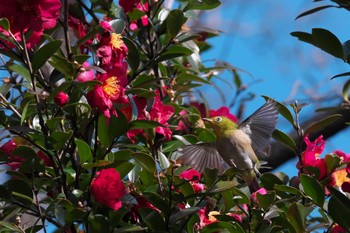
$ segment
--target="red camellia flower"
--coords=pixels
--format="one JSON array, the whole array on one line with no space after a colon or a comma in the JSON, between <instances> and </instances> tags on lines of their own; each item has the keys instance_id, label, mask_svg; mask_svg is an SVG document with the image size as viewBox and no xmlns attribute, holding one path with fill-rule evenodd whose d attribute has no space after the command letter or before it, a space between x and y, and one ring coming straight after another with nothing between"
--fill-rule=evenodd
<instances>
[{"instance_id":1,"label":"red camellia flower","mask_svg":"<svg viewBox=\"0 0 350 233\"><path fill-rule=\"evenodd\" d=\"M258 193L262 195L268 194L267 193L267 192L265 188L260 188L260 189L252 193L251 197L250 198L251 202L258 203L257 194Z\"/></svg>"},{"instance_id":2,"label":"red camellia flower","mask_svg":"<svg viewBox=\"0 0 350 233\"><path fill-rule=\"evenodd\" d=\"M159 96L158 92L156 92L157 95L155 96L152 108L148 111L146 110L147 104L147 100L144 98L136 96L133 99L137 107L138 111L138 119L143 120L151 120L156 121L163 125L156 127L155 132L163 135L166 139L170 140L172 133L169 127L168 121L174 113L175 109L169 105L164 105ZM136 135L144 133L144 131L140 129L134 130L129 130L127 135L133 143ZM131 108L126 108L125 111L129 110L130 112ZM130 115L129 113L125 113L125 115Z\"/></svg>"},{"instance_id":3,"label":"red camellia flower","mask_svg":"<svg viewBox=\"0 0 350 233\"><path fill-rule=\"evenodd\" d=\"M20 42L21 38L20 33L22 32L24 33L30 30L34 32L29 40L30 42L33 36L35 39L34 43L29 46L31 46L39 41L42 34L45 29L51 29L56 25L56 21L59 16L61 5L60 0L1 0L0 17L5 18L9 19L11 32Z\"/></svg>"},{"instance_id":4,"label":"red camellia flower","mask_svg":"<svg viewBox=\"0 0 350 233\"><path fill-rule=\"evenodd\" d=\"M123 183L120 178L120 174L113 168L109 168L107 169L102 169L99 173L98 171L96 178L92 182L90 188L95 200L103 205L107 206L114 210L120 209L122 205L120 198L124 197L125 192L125 188Z\"/></svg>"},{"instance_id":5,"label":"red camellia flower","mask_svg":"<svg viewBox=\"0 0 350 233\"><path fill-rule=\"evenodd\" d=\"M228 107L224 106L216 110L210 110L210 117L220 116L224 116L236 123L238 122L238 120L236 116L230 113L230 111Z\"/></svg>"},{"instance_id":6,"label":"red camellia flower","mask_svg":"<svg viewBox=\"0 0 350 233\"><path fill-rule=\"evenodd\" d=\"M196 194L197 193L203 191L205 187L203 184L199 183L199 182L201 178L201 173L194 169L189 169L189 170L182 172L179 177L182 179L185 179L189 181L193 188Z\"/></svg>"},{"instance_id":7,"label":"red camellia flower","mask_svg":"<svg viewBox=\"0 0 350 233\"><path fill-rule=\"evenodd\" d=\"M65 106L68 102L69 98L68 94L65 94L67 93L60 91L62 92L60 92L54 97L54 101L57 105L61 107Z\"/></svg>"}]
</instances>

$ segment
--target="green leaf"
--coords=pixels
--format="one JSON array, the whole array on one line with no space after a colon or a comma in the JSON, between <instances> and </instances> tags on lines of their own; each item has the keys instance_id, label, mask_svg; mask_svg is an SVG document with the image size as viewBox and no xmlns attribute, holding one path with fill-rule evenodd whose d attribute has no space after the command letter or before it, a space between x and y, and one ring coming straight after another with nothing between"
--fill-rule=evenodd
<instances>
[{"instance_id":1,"label":"green leaf","mask_svg":"<svg viewBox=\"0 0 350 233\"><path fill-rule=\"evenodd\" d=\"M296 17L295 20L299 18L303 17L307 15L309 15L322 10L327 8L336 7L338 6L330 5L325 5L327 6L322 6L314 8L305 12L304 12Z\"/></svg>"},{"instance_id":2,"label":"green leaf","mask_svg":"<svg viewBox=\"0 0 350 233\"><path fill-rule=\"evenodd\" d=\"M269 210L272 205L276 199L276 193L272 191L271 193L271 191L263 195L259 193L257 193L257 198L259 202L259 206L263 208L265 211Z\"/></svg>"},{"instance_id":3,"label":"green leaf","mask_svg":"<svg viewBox=\"0 0 350 233\"><path fill-rule=\"evenodd\" d=\"M84 141L80 139L75 138L74 140L77 147L77 151L80 159L80 162L81 164L87 161L87 162L91 162L93 158L93 156L89 145Z\"/></svg>"},{"instance_id":4,"label":"green leaf","mask_svg":"<svg viewBox=\"0 0 350 233\"><path fill-rule=\"evenodd\" d=\"M296 232L297 233L304 233L306 221L306 212L304 206L299 203L295 203L295 202L289 206L287 214L289 221L294 228Z\"/></svg>"},{"instance_id":5,"label":"green leaf","mask_svg":"<svg viewBox=\"0 0 350 233\"><path fill-rule=\"evenodd\" d=\"M148 226L150 230L157 231L164 231L166 230L166 226L164 220L160 214L155 210L148 208L140 208L138 211L144 223Z\"/></svg>"},{"instance_id":6,"label":"green leaf","mask_svg":"<svg viewBox=\"0 0 350 233\"><path fill-rule=\"evenodd\" d=\"M261 183L264 185L262 186L268 190L273 190L275 185L284 185L284 184L278 177L273 174L269 173L264 173L261 177Z\"/></svg>"},{"instance_id":7,"label":"green leaf","mask_svg":"<svg viewBox=\"0 0 350 233\"><path fill-rule=\"evenodd\" d=\"M8 188L8 189L14 197L22 202L24 202L30 204L33 202L33 193L30 184L22 180L9 180L6 184Z\"/></svg>"},{"instance_id":8,"label":"green leaf","mask_svg":"<svg viewBox=\"0 0 350 233\"><path fill-rule=\"evenodd\" d=\"M51 139L51 141L53 146L56 151L58 151L62 150L65 144L69 141L73 134L73 132L71 129L70 131L64 132L60 131L56 131L51 134L52 141Z\"/></svg>"},{"instance_id":9,"label":"green leaf","mask_svg":"<svg viewBox=\"0 0 350 233\"><path fill-rule=\"evenodd\" d=\"M76 70L75 66L66 58L58 55L54 55L50 58L52 59L48 61L50 65L51 65L57 70L70 80L73 80Z\"/></svg>"},{"instance_id":10,"label":"green leaf","mask_svg":"<svg viewBox=\"0 0 350 233\"><path fill-rule=\"evenodd\" d=\"M164 126L158 122L149 120L134 120L136 121L132 121L129 125L129 130L136 129L150 129L155 128L159 126Z\"/></svg>"},{"instance_id":11,"label":"green leaf","mask_svg":"<svg viewBox=\"0 0 350 233\"><path fill-rule=\"evenodd\" d=\"M15 225L15 224L3 221L0 221L0 226L3 226L0 228L3 228L1 229L5 231L3 232L9 232L6 230L11 230L11 232L16 232L23 233L22 229Z\"/></svg>"},{"instance_id":12,"label":"green leaf","mask_svg":"<svg viewBox=\"0 0 350 233\"><path fill-rule=\"evenodd\" d=\"M272 134L272 137L276 140L284 144L290 149L294 152L296 152L297 148L296 144L292 138L288 135L281 131L277 129L275 129Z\"/></svg>"},{"instance_id":13,"label":"green leaf","mask_svg":"<svg viewBox=\"0 0 350 233\"><path fill-rule=\"evenodd\" d=\"M332 172L337 168L340 166L341 159L335 154L328 154L325 156L325 160L327 169L327 173L331 173Z\"/></svg>"},{"instance_id":14,"label":"green leaf","mask_svg":"<svg viewBox=\"0 0 350 233\"><path fill-rule=\"evenodd\" d=\"M210 188L215 183L218 178L219 171L217 170L219 169L215 169L205 168L204 177L205 177L206 187Z\"/></svg>"},{"instance_id":15,"label":"green leaf","mask_svg":"<svg viewBox=\"0 0 350 233\"><path fill-rule=\"evenodd\" d=\"M128 38L123 38L123 40L125 44L128 48L128 63L131 69L135 71L138 69L140 62L140 56L139 51L136 46L135 43Z\"/></svg>"},{"instance_id":16,"label":"green leaf","mask_svg":"<svg viewBox=\"0 0 350 233\"><path fill-rule=\"evenodd\" d=\"M9 69L21 76L29 83L31 83L31 78L29 70L25 67L25 66L17 64L13 64L7 67L9 68Z\"/></svg>"},{"instance_id":17,"label":"green leaf","mask_svg":"<svg viewBox=\"0 0 350 233\"><path fill-rule=\"evenodd\" d=\"M124 177L128 175L129 172L133 169L135 165L132 163L128 162L124 162L124 163L119 164L114 168L119 172L120 176L120 177Z\"/></svg>"},{"instance_id":18,"label":"green leaf","mask_svg":"<svg viewBox=\"0 0 350 233\"><path fill-rule=\"evenodd\" d=\"M234 205L234 201L233 194L232 190L228 190L221 192L221 195L223 199L224 205L225 208L224 208L223 212L225 213L229 211Z\"/></svg>"},{"instance_id":19,"label":"green leaf","mask_svg":"<svg viewBox=\"0 0 350 233\"><path fill-rule=\"evenodd\" d=\"M168 15L167 20L166 18L167 31L171 38L175 38L176 36L179 32L183 24L185 23L186 19L184 16L182 11L178 9L174 9L176 10L172 10Z\"/></svg>"},{"instance_id":20,"label":"green leaf","mask_svg":"<svg viewBox=\"0 0 350 233\"><path fill-rule=\"evenodd\" d=\"M108 147L112 146L113 141L117 138L123 135L127 132L128 128L128 123L123 113L118 113L118 117L116 117L112 114L110 118L108 120L102 113L99 117L98 122L98 137L102 144Z\"/></svg>"},{"instance_id":21,"label":"green leaf","mask_svg":"<svg viewBox=\"0 0 350 233\"><path fill-rule=\"evenodd\" d=\"M156 170L155 162L153 158L148 154L144 153L132 153L131 152L130 157L134 159L141 165L143 169L147 170L149 172L154 173Z\"/></svg>"},{"instance_id":22,"label":"green leaf","mask_svg":"<svg viewBox=\"0 0 350 233\"><path fill-rule=\"evenodd\" d=\"M10 24L7 18L1 18L0 21L0 26L4 31L8 31L10 28Z\"/></svg>"},{"instance_id":23,"label":"green leaf","mask_svg":"<svg viewBox=\"0 0 350 233\"><path fill-rule=\"evenodd\" d=\"M62 41L60 40L57 40L49 42L41 47L34 55L32 60L32 64L33 70L37 70L41 68L48 60L60 47L62 43Z\"/></svg>"},{"instance_id":24,"label":"green leaf","mask_svg":"<svg viewBox=\"0 0 350 233\"><path fill-rule=\"evenodd\" d=\"M156 193L154 192L144 192L143 194L146 199L153 205L161 211L161 212L164 216L168 216L169 215L171 211L169 208L168 202L162 197Z\"/></svg>"},{"instance_id":25,"label":"green leaf","mask_svg":"<svg viewBox=\"0 0 350 233\"><path fill-rule=\"evenodd\" d=\"M315 204L322 208L324 203L325 195L324 189L318 181L312 177L305 174L301 174L300 177L300 181L303 187L305 193L312 199Z\"/></svg>"},{"instance_id":26,"label":"green leaf","mask_svg":"<svg viewBox=\"0 0 350 233\"><path fill-rule=\"evenodd\" d=\"M313 124L306 129L305 133L308 134L316 132L320 130L322 130L327 126L328 126L343 116L340 114L335 114L330 116L329 116Z\"/></svg>"},{"instance_id":27,"label":"green leaf","mask_svg":"<svg viewBox=\"0 0 350 233\"><path fill-rule=\"evenodd\" d=\"M349 204L350 200L344 195L337 190L331 187L330 186L330 191L333 196L330 199L328 203L328 212L329 214L335 222L341 226L346 229L350 229L350 223L349 219L350 213L350 209Z\"/></svg>"},{"instance_id":28,"label":"green leaf","mask_svg":"<svg viewBox=\"0 0 350 233\"><path fill-rule=\"evenodd\" d=\"M204 227L201 231L201 233L213 233L217 232L224 233L245 233L244 229L237 223L235 222L227 222L222 221L218 222L215 222L208 225Z\"/></svg>"},{"instance_id":29,"label":"green leaf","mask_svg":"<svg viewBox=\"0 0 350 233\"><path fill-rule=\"evenodd\" d=\"M349 80L344 84L342 92L344 100L344 101L348 102L349 100L349 95L348 91L349 93L350 84L350 80Z\"/></svg>"},{"instance_id":30,"label":"green leaf","mask_svg":"<svg viewBox=\"0 0 350 233\"><path fill-rule=\"evenodd\" d=\"M186 217L188 217L198 212L200 209L199 207L191 207L180 210L180 211L175 213L171 215L169 221L170 225L174 225L178 223L178 221Z\"/></svg>"},{"instance_id":31,"label":"green leaf","mask_svg":"<svg viewBox=\"0 0 350 233\"><path fill-rule=\"evenodd\" d=\"M312 37L316 44L316 46L328 53L332 55L341 59L344 57L342 44L341 43L337 37L329 31L321 28L313 28L312 31Z\"/></svg>"},{"instance_id":32,"label":"green leaf","mask_svg":"<svg viewBox=\"0 0 350 233\"><path fill-rule=\"evenodd\" d=\"M219 193L224 191L229 190L237 186L238 184L237 182L233 181L220 181L216 183L214 187L210 190L210 192L215 193Z\"/></svg>"},{"instance_id":33,"label":"green leaf","mask_svg":"<svg viewBox=\"0 0 350 233\"><path fill-rule=\"evenodd\" d=\"M157 63L175 58L179 57L188 56L192 54L193 52L192 50L179 45L174 45L167 49L164 53L160 54L158 58L155 61L155 63Z\"/></svg>"},{"instance_id":34,"label":"green leaf","mask_svg":"<svg viewBox=\"0 0 350 233\"><path fill-rule=\"evenodd\" d=\"M280 191L292 194L292 195L296 195L300 194L300 190L297 189L291 186L283 185L274 185L274 189L278 191Z\"/></svg>"},{"instance_id":35,"label":"green leaf","mask_svg":"<svg viewBox=\"0 0 350 233\"><path fill-rule=\"evenodd\" d=\"M187 8L190 10L210 10L215 8L219 6L220 6L221 2L218 0L189 0Z\"/></svg>"}]
</instances>

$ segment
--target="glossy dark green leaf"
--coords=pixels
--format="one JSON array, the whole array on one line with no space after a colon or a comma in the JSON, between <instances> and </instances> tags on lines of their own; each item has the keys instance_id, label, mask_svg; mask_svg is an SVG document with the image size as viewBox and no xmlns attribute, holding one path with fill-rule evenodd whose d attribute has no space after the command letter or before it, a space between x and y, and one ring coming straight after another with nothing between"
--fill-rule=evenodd
<instances>
[{"instance_id":1,"label":"glossy dark green leaf","mask_svg":"<svg viewBox=\"0 0 350 233\"><path fill-rule=\"evenodd\" d=\"M102 113L99 117L98 122L98 137L102 144L106 146L106 147L110 147L115 139L123 135L127 132L128 128L127 127L128 123L124 115L125 114L119 113L117 118L112 114L110 118L108 120Z\"/></svg>"},{"instance_id":2,"label":"glossy dark green leaf","mask_svg":"<svg viewBox=\"0 0 350 233\"><path fill-rule=\"evenodd\" d=\"M303 233L305 232L306 218L306 212L304 206L299 203L295 203L295 202L289 206L287 214L289 221L294 228L296 232L297 233Z\"/></svg>"},{"instance_id":3,"label":"glossy dark green leaf","mask_svg":"<svg viewBox=\"0 0 350 233\"><path fill-rule=\"evenodd\" d=\"M169 13L167 18L166 21L167 27L167 31L171 38L175 38L176 36L179 32L181 28L185 21L185 18L182 11L178 9L174 9Z\"/></svg>"},{"instance_id":4,"label":"glossy dark green leaf","mask_svg":"<svg viewBox=\"0 0 350 233\"><path fill-rule=\"evenodd\" d=\"M206 187L210 188L215 183L218 178L219 171L216 169L205 168L204 177L205 177Z\"/></svg>"},{"instance_id":5,"label":"glossy dark green leaf","mask_svg":"<svg viewBox=\"0 0 350 233\"><path fill-rule=\"evenodd\" d=\"M327 173L331 173L332 172L337 168L340 166L341 159L335 154L328 154L325 156L325 160L327 169Z\"/></svg>"},{"instance_id":6,"label":"glossy dark green leaf","mask_svg":"<svg viewBox=\"0 0 350 233\"><path fill-rule=\"evenodd\" d=\"M10 24L7 18L1 18L0 21L0 26L4 31L8 31L10 28Z\"/></svg>"},{"instance_id":7,"label":"glossy dark green leaf","mask_svg":"<svg viewBox=\"0 0 350 233\"><path fill-rule=\"evenodd\" d=\"M313 28L312 31L312 37L316 44L316 46L328 53L332 55L341 59L344 57L342 44L336 36L328 30L320 28Z\"/></svg>"},{"instance_id":8,"label":"glossy dark green leaf","mask_svg":"<svg viewBox=\"0 0 350 233\"><path fill-rule=\"evenodd\" d=\"M233 181L221 181L217 182L214 186L210 191L210 192L215 193L219 193L224 191L229 190L232 188L237 186L238 184L237 182Z\"/></svg>"},{"instance_id":9,"label":"glossy dark green leaf","mask_svg":"<svg viewBox=\"0 0 350 233\"><path fill-rule=\"evenodd\" d=\"M65 144L69 141L73 134L73 131L71 130L66 132L58 131L54 131L51 135L51 141L53 146L56 151L58 151L62 150Z\"/></svg>"},{"instance_id":10,"label":"glossy dark green leaf","mask_svg":"<svg viewBox=\"0 0 350 233\"><path fill-rule=\"evenodd\" d=\"M274 189L280 191L287 193L294 194L292 195L296 195L300 194L300 190L297 189L293 187L285 185L274 185Z\"/></svg>"},{"instance_id":11,"label":"glossy dark green leaf","mask_svg":"<svg viewBox=\"0 0 350 233\"><path fill-rule=\"evenodd\" d=\"M92 215L93 214L89 215L88 224L89 222L89 231L93 232L91 233L105 232L109 232L109 223L105 217L102 215L100 214Z\"/></svg>"},{"instance_id":12,"label":"glossy dark green leaf","mask_svg":"<svg viewBox=\"0 0 350 233\"><path fill-rule=\"evenodd\" d=\"M329 214L335 222L341 226L346 229L350 229L350 222L348 216L350 216L350 209L348 203L349 205L350 200L345 196L338 191L332 188L333 189L331 192L333 196L330 199L328 203L328 212ZM337 193L338 194L334 195L336 191Z\"/></svg>"},{"instance_id":13,"label":"glossy dark green leaf","mask_svg":"<svg viewBox=\"0 0 350 233\"><path fill-rule=\"evenodd\" d=\"M259 193L257 193L257 197L259 205L262 208L266 211L271 207L276 199L276 193L270 191L263 195Z\"/></svg>"},{"instance_id":14,"label":"glossy dark green leaf","mask_svg":"<svg viewBox=\"0 0 350 233\"><path fill-rule=\"evenodd\" d=\"M281 131L277 129L275 129L272 134L272 137L276 140L284 144L291 150L294 152L296 152L297 147L296 144L292 138L288 135Z\"/></svg>"},{"instance_id":15,"label":"glossy dark green leaf","mask_svg":"<svg viewBox=\"0 0 350 233\"><path fill-rule=\"evenodd\" d=\"M75 138L75 144L76 144L79 157L81 163L87 162L91 162L93 157L90 147L86 142L80 139Z\"/></svg>"},{"instance_id":16,"label":"glossy dark green leaf","mask_svg":"<svg viewBox=\"0 0 350 233\"><path fill-rule=\"evenodd\" d=\"M132 121L129 125L129 128L130 130L135 129L150 129L155 128L159 126L164 126L158 122L149 120L134 120L136 121Z\"/></svg>"},{"instance_id":17,"label":"glossy dark green leaf","mask_svg":"<svg viewBox=\"0 0 350 233\"><path fill-rule=\"evenodd\" d=\"M1 230L3 230L3 232L10 232L17 233L15 232L23 233L23 230L17 226L13 223L8 222L4 221L0 221Z\"/></svg>"},{"instance_id":18,"label":"glossy dark green leaf","mask_svg":"<svg viewBox=\"0 0 350 233\"><path fill-rule=\"evenodd\" d=\"M192 54L193 52L192 50L179 45L174 45L167 49L164 53L160 54L158 58L155 61L155 63L157 63L175 58L186 56L188 56Z\"/></svg>"},{"instance_id":19,"label":"glossy dark green leaf","mask_svg":"<svg viewBox=\"0 0 350 233\"><path fill-rule=\"evenodd\" d=\"M223 200L224 206L223 212L225 213L229 211L234 205L234 201L233 194L232 190L228 190L221 192L221 196Z\"/></svg>"},{"instance_id":20,"label":"glossy dark green leaf","mask_svg":"<svg viewBox=\"0 0 350 233\"><path fill-rule=\"evenodd\" d=\"M11 198L11 194L4 186L0 185L0 200L5 201L9 201Z\"/></svg>"},{"instance_id":21,"label":"glossy dark green leaf","mask_svg":"<svg viewBox=\"0 0 350 233\"><path fill-rule=\"evenodd\" d=\"M123 40L125 44L128 48L128 63L131 69L135 71L137 70L140 64L140 56L139 51L136 46L135 43L128 38L123 38Z\"/></svg>"},{"instance_id":22,"label":"glossy dark green leaf","mask_svg":"<svg viewBox=\"0 0 350 233\"><path fill-rule=\"evenodd\" d=\"M218 0L189 0L187 8L190 10L208 10L213 9L219 6L220 6L221 2Z\"/></svg>"},{"instance_id":23,"label":"glossy dark green leaf","mask_svg":"<svg viewBox=\"0 0 350 233\"><path fill-rule=\"evenodd\" d=\"M324 5L326 6L322 6L314 8L305 12L304 12L296 17L296 19L303 17L307 15L309 15L322 10L327 8L336 7L338 6L330 5Z\"/></svg>"},{"instance_id":24,"label":"glossy dark green leaf","mask_svg":"<svg viewBox=\"0 0 350 233\"><path fill-rule=\"evenodd\" d=\"M182 73L178 75L176 80L177 82L177 84L184 84L190 82L196 82L208 84L210 85L211 83L205 79L202 78L198 76L186 73Z\"/></svg>"},{"instance_id":25,"label":"glossy dark green leaf","mask_svg":"<svg viewBox=\"0 0 350 233\"><path fill-rule=\"evenodd\" d=\"M201 231L201 233L213 233L217 232L228 233L245 233L244 229L237 223L235 222L227 222L222 221L218 222L215 222L208 225L204 227Z\"/></svg>"},{"instance_id":26,"label":"glossy dark green leaf","mask_svg":"<svg viewBox=\"0 0 350 233\"><path fill-rule=\"evenodd\" d=\"M343 116L340 114L335 114L330 116L329 116L317 122L316 122L310 126L305 130L305 133L308 134L316 132L323 129L327 126L328 126Z\"/></svg>"},{"instance_id":27,"label":"glossy dark green leaf","mask_svg":"<svg viewBox=\"0 0 350 233\"><path fill-rule=\"evenodd\" d=\"M77 69L75 67L72 62L70 62L67 58L57 55L53 55L49 61L48 61L50 65L51 65L57 70L70 80L73 80L74 77Z\"/></svg>"},{"instance_id":28,"label":"glossy dark green leaf","mask_svg":"<svg viewBox=\"0 0 350 233\"><path fill-rule=\"evenodd\" d=\"M324 189L318 181L314 178L305 174L301 174L300 176L300 180L303 187L304 192L312 199L314 203L320 207L323 207L324 202L325 198L325 194Z\"/></svg>"},{"instance_id":29,"label":"glossy dark green leaf","mask_svg":"<svg viewBox=\"0 0 350 233\"><path fill-rule=\"evenodd\" d=\"M261 182L264 188L268 189L269 190L273 190L275 185L284 185L284 184L278 177L273 174L269 173L264 173L261 177Z\"/></svg>"},{"instance_id":30,"label":"glossy dark green leaf","mask_svg":"<svg viewBox=\"0 0 350 233\"><path fill-rule=\"evenodd\" d=\"M37 70L41 68L48 60L48 59L52 57L52 56L60 47L62 43L62 41L60 40L57 40L49 42L41 47L34 55L32 60L32 64L33 70Z\"/></svg>"},{"instance_id":31,"label":"glossy dark green leaf","mask_svg":"<svg viewBox=\"0 0 350 233\"><path fill-rule=\"evenodd\" d=\"M14 197L22 202L28 203L28 204L33 202L33 193L30 184L22 180L9 180L6 184L8 188L8 189L12 195Z\"/></svg>"},{"instance_id":32,"label":"glossy dark green leaf","mask_svg":"<svg viewBox=\"0 0 350 233\"><path fill-rule=\"evenodd\" d=\"M167 202L165 198L154 192L144 192L143 195L150 203L161 211L162 215L166 216L170 216L169 215L171 211L169 208L168 202Z\"/></svg>"},{"instance_id":33,"label":"glossy dark green leaf","mask_svg":"<svg viewBox=\"0 0 350 233\"><path fill-rule=\"evenodd\" d=\"M9 68L9 69L21 76L29 83L31 83L31 78L29 70L24 66L22 65L17 64L13 64L7 67Z\"/></svg>"},{"instance_id":34,"label":"glossy dark green leaf","mask_svg":"<svg viewBox=\"0 0 350 233\"><path fill-rule=\"evenodd\" d=\"M339 77L350 76L350 72L347 72L343 73L333 76L331 79L334 79Z\"/></svg>"},{"instance_id":35,"label":"glossy dark green leaf","mask_svg":"<svg viewBox=\"0 0 350 233\"><path fill-rule=\"evenodd\" d=\"M166 226L164 220L160 214L155 210L148 208L140 208L138 211L139 215L140 214L143 221L148 227L150 230L159 232L164 231L166 230Z\"/></svg>"},{"instance_id":36,"label":"glossy dark green leaf","mask_svg":"<svg viewBox=\"0 0 350 233\"><path fill-rule=\"evenodd\" d=\"M133 153L129 155L131 156L130 157L136 160L142 167L144 169L152 173L156 171L155 161L149 154L143 153Z\"/></svg>"},{"instance_id":37,"label":"glossy dark green leaf","mask_svg":"<svg viewBox=\"0 0 350 233\"><path fill-rule=\"evenodd\" d=\"M176 224L178 221L182 219L190 216L198 212L200 209L199 207L191 207L180 210L180 211L175 213L171 215L169 220L169 224L172 225Z\"/></svg>"}]
</instances>

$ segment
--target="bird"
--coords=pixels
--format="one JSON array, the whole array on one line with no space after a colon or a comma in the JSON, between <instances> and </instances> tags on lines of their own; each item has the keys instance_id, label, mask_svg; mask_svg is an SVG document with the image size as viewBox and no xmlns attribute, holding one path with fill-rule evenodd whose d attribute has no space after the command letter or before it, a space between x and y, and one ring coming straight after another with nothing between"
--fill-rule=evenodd
<instances>
[{"instance_id":1,"label":"bird","mask_svg":"<svg viewBox=\"0 0 350 233\"><path fill-rule=\"evenodd\" d=\"M185 146L179 150L181 156L175 161L183 165L189 166L203 174L205 168L216 168L221 175L228 167L235 167L240 171L240 175L248 186L251 193L260 189L257 176L260 175L257 167L261 164L260 158L267 158L270 147L270 140L277 124L278 112L278 107L277 102L272 99L268 99L265 104L258 109L240 124L236 123L224 116L217 116L209 118L203 118L203 121L208 122L212 128L216 136L216 141L208 143L202 143Z\"/></svg>"}]
</instances>

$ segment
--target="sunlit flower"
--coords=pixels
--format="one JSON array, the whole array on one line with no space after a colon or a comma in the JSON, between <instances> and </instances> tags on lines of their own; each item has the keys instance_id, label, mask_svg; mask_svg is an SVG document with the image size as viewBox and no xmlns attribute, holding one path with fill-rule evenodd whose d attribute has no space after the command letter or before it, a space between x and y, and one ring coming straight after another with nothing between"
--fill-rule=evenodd
<instances>
[{"instance_id":1,"label":"sunlit flower","mask_svg":"<svg viewBox=\"0 0 350 233\"><path fill-rule=\"evenodd\" d=\"M190 169L181 173L179 176L181 179L185 179L189 181L195 193L198 193L204 190L205 186L204 184L199 183L199 182L201 178L201 173L194 169Z\"/></svg>"}]
</instances>

